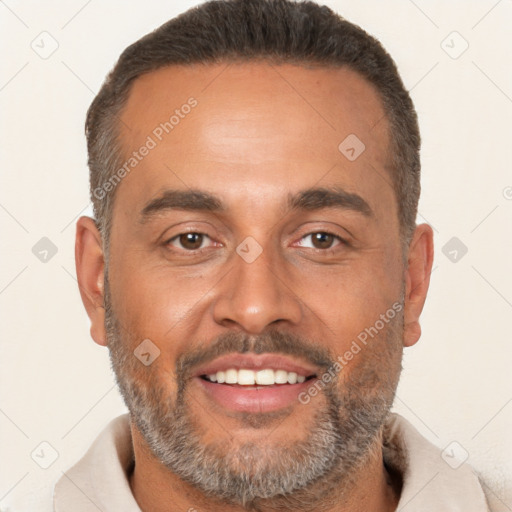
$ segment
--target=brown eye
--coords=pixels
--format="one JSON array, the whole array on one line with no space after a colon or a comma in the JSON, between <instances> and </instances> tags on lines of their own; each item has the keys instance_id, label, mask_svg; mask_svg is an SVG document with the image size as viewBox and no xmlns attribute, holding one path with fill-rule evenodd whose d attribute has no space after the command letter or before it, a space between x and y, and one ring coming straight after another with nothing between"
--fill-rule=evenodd
<instances>
[{"instance_id":1,"label":"brown eye","mask_svg":"<svg viewBox=\"0 0 512 512\"><path fill-rule=\"evenodd\" d=\"M303 236L299 244L302 247L313 249L324 250L328 250L345 243L343 239L338 236L328 232L315 232L307 235Z\"/></svg>"},{"instance_id":2,"label":"brown eye","mask_svg":"<svg viewBox=\"0 0 512 512\"><path fill-rule=\"evenodd\" d=\"M181 234L176 237L169 242L173 246L189 250L196 250L201 248L204 242L208 237L200 233L195 233L191 232Z\"/></svg>"},{"instance_id":3,"label":"brown eye","mask_svg":"<svg viewBox=\"0 0 512 512\"><path fill-rule=\"evenodd\" d=\"M312 238L312 243L315 248L320 249L327 249L331 247L336 238L333 234L322 232L311 234Z\"/></svg>"}]
</instances>

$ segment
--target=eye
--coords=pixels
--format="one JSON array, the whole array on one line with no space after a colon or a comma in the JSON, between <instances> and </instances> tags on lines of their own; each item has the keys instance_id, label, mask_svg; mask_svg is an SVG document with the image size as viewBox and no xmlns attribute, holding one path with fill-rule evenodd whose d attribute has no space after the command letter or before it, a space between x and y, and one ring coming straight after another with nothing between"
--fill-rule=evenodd
<instances>
[{"instance_id":1,"label":"eye","mask_svg":"<svg viewBox=\"0 0 512 512\"><path fill-rule=\"evenodd\" d=\"M323 232L319 232L311 233L303 237L302 238L298 245L302 247L306 247L315 249L324 250L331 249L337 245L344 243L344 240L338 236L331 233L321 231ZM309 240L309 243L305 243L306 240Z\"/></svg>"},{"instance_id":2,"label":"eye","mask_svg":"<svg viewBox=\"0 0 512 512\"><path fill-rule=\"evenodd\" d=\"M208 241L211 241L210 237L202 233L192 232L188 232L180 234L173 238L168 241L167 244L180 249L184 249L190 251L203 249L206 246Z\"/></svg>"}]
</instances>

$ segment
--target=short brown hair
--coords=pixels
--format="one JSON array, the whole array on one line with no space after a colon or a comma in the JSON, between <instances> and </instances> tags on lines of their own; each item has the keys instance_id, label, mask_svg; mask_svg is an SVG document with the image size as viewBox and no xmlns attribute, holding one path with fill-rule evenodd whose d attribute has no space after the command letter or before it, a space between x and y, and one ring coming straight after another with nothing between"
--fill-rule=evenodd
<instances>
[{"instance_id":1,"label":"short brown hair","mask_svg":"<svg viewBox=\"0 0 512 512\"><path fill-rule=\"evenodd\" d=\"M86 124L90 174L90 190L97 224L102 236L107 258L115 189L98 197L97 190L112 177L124 160L119 135L119 115L127 100L131 85L137 77L165 66L260 60L272 62L324 66L346 66L357 72L377 88L390 126L390 164L393 174L393 186L398 204L399 218L402 241L407 244L414 230L420 190L420 137L416 113L411 99L398 73L395 63L379 42L359 27L347 21L328 8L310 1L296 2L289 0L214 0L191 9L164 24L125 49L88 110Z\"/></svg>"}]
</instances>

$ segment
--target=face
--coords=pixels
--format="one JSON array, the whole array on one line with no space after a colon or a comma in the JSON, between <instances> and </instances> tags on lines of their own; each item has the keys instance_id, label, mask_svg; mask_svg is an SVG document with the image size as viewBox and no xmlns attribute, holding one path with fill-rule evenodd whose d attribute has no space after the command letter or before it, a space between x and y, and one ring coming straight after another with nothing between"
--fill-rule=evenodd
<instances>
[{"instance_id":1,"label":"face","mask_svg":"<svg viewBox=\"0 0 512 512\"><path fill-rule=\"evenodd\" d=\"M136 428L152 454L173 472L202 490L234 503L246 503L287 493L313 492L319 481L338 485L364 463L379 437L397 385L412 283L403 266L396 199L388 166L389 129L376 91L363 79L348 69L310 69L288 65L250 63L165 68L136 79L122 116L122 139L129 171L117 186L113 212L108 274L105 281L106 333L93 326L93 335L99 343L108 342L115 373ZM339 149L340 143L353 133L350 144Z\"/></svg>"}]
</instances>

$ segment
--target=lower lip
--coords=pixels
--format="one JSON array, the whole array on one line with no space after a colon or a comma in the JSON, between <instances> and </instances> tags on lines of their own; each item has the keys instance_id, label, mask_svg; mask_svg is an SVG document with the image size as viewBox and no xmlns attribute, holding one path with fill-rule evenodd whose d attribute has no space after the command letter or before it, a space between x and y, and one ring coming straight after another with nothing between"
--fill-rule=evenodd
<instances>
[{"instance_id":1,"label":"lower lip","mask_svg":"<svg viewBox=\"0 0 512 512\"><path fill-rule=\"evenodd\" d=\"M313 379L301 383L265 386L249 386L229 385L214 383L198 377L197 379L205 391L208 396L221 406L227 409L235 411L256 413L269 412L278 410L299 403L298 398L299 394L310 387Z\"/></svg>"}]
</instances>

